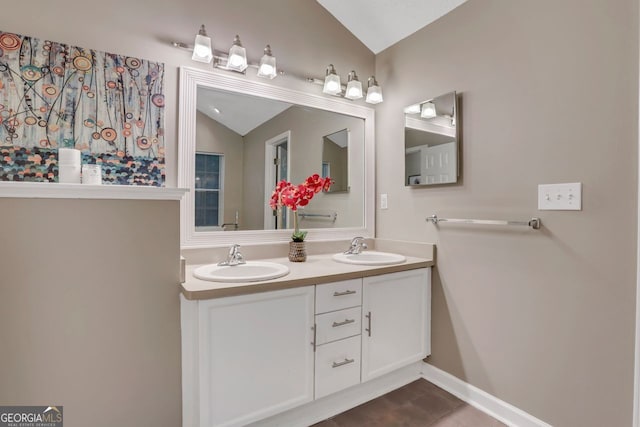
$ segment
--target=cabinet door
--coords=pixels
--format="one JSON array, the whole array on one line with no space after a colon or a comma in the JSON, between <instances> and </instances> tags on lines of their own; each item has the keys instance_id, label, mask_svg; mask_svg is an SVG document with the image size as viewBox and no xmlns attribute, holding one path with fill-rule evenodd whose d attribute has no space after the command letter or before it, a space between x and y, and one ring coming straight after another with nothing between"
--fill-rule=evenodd
<instances>
[{"instance_id":1,"label":"cabinet door","mask_svg":"<svg viewBox=\"0 0 640 427\"><path fill-rule=\"evenodd\" d=\"M431 302L430 269L417 269L407 271L365 278L363 283L362 342L362 382L369 380L420 360L430 353L430 308Z\"/></svg>"},{"instance_id":2,"label":"cabinet door","mask_svg":"<svg viewBox=\"0 0 640 427\"><path fill-rule=\"evenodd\" d=\"M313 383L314 355L313 350L314 286L203 301L199 307L200 341L199 357L200 375L200 426L229 426L242 425L283 411L313 400Z\"/></svg>"}]
</instances>

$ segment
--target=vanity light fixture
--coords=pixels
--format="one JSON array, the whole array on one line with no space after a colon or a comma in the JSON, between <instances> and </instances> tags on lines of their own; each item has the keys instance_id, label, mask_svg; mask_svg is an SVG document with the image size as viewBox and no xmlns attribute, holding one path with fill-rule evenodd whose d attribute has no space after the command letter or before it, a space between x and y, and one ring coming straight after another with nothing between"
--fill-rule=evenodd
<instances>
[{"instance_id":1,"label":"vanity light fixture","mask_svg":"<svg viewBox=\"0 0 640 427\"><path fill-rule=\"evenodd\" d=\"M206 30L204 24L203 24L195 38L195 42L193 50L192 60L205 63L210 63L213 57L211 38L207 36Z\"/></svg>"},{"instance_id":2,"label":"vanity light fixture","mask_svg":"<svg viewBox=\"0 0 640 427\"><path fill-rule=\"evenodd\" d=\"M432 102L426 102L422 104L421 109L421 117L424 118L433 118L437 116L436 111L435 104Z\"/></svg>"},{"instance_id":3,"label":"vanity light fixture","mask_svg":"<svg viewBox=\"0 0 640 427\"><path fill-rule=\"evenodd\" d=\"M362 86L361 82L359 81L357 75L353 69L348 75L348 81L346 89L345 98L353 100L359 99L363 97Z\"/></svg>"},{"instance_id":4,"label":"vanity light fixture","mask_svg":"<svg viewBox=\"0 0 640 427\"><path fill-rule=\"evenodd\" d=\"M257 76L260 77L272 79L276 77L277 73L276 68L276 59L272 54L270 45L267 45L264 50L264 54L260 61L258 69Z\"/></svg>"},{"instance_id":5,"label":"vanity light fixture","mask_svg":"<svg viewBox=\"0 0 640 427\"><path fill-rule=\"evenodd\" d=\"M242 44L238 35L235 36L232 47L227 52L215 50L212 46L212 40L207 35L204 24L202 25L196 37L194 46L182 42L172 41L171 43L174 47L192 52L192 60L210 64L213 59L213 67L221 70L238 72L244 74L249 66L258 70L257 75L260 77L273 79L278 75L283 75L284 72L276 68L276 59L272 54L270 45L265 45L264 54L259 63L250 63L247 58L246 51Z\"/></svg>"},{"instance_id":6,"label":"vanity light fixture","mask_svg":"<svg viewBox=\"0 0 640 427\"><path fill-rule=\"evenodd\" d=\"M231 70L239 72L243 72L248 66L246 54L246 49L242 45L238 35L236 35L232 46L229 51L229 54L227 64L227 68Z\"/></svg>"},{"instance_id":7,"label":"vanity light fixture","mask_svg":"<svg viewBox=\"0 0 640 427\"><path fill-rule=\"evenodd\" d=\"M340 81L340 77L337 74L333 65L334 64L330 64L326 70L326 74L324 82L323 93L333 95L337 95L341 93L342 89Z\"/></svg>"},{"instance_id":8,"label":"vanity light fixture","mask_svg":"<svg viewBox=\"0 0 640 427\"><path fill-rule=\"evenodd\" d=\"M367 82L368 87L367 89L367 93L365 101L371 104L377 104L383 102L382 91L375 78L375 76L371 76Z\"/></svg>"},{"instance_id":9,"label":"vanity light fixture","mask_svg":"<svg viewBox=\"0 0 640 427\"><path fill-rule=\"evenodd\" d=\"M333 64L331 64L327 67L324 81L317 78L307 77L306 80L310 83L323 85L323 93L331 95L340 96L350 100L362 99L363 95L362 83L358 79L356 72L352 70L348 75L348 81L346 87L341 84L339 75L337 74ZM365 101L371 104L377 104L383 102L382 89L373 75L367 81L368 88ZM420 113L420 104L414 105L417 109L414 113Z\"/></svg>"},{"instance_id":10,"label":"vanity light fixture","mask_svg":"<svg viewBox=\"0 0 640 427\"><path fill-rule=\"evenodd\" d=\"M246 53L238 35L235 36L233 44L228 53L214 50L212 46L212 39L207 35L204 23L195 38L195 42L193 46L185 43L174 41L170 44L180 49L192 51L192 60L209 64L213 59L213 67L221 70L238 72L245 74L248 67L257 68L257 77L273 79L279 75L284 75L284 71L276 69L276 59L272 53L270 45L266 45L263 56L258 63L249 63ZM342 85L340 77L335 70L334 65L330 64L326 69L326 74L324 80L312 77L302 77L306 81L323 86L323 93L343 97L350 100L362 99L364 95L361 83L353 70L349 73L346 87ZM375 104L383 102L382 90L373 75L367 81L366 103Z\"/></svg>"}]
</instances>

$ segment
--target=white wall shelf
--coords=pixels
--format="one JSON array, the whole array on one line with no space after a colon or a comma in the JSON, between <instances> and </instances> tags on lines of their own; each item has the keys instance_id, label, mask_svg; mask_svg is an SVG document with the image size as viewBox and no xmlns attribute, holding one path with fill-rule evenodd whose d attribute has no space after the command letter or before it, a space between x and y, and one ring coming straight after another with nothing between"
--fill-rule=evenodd
<instances>
[{"instance_id":1,"label":"white wall shelf","mask_svg":"<svg viewBox=\"0 0 640 427\"><path fill-rule=\"evenodd\" d=\"M40 182L0 182L0 198L25 198L78 199L149 200L181 200L188 189L145 186L111 185L97 185L67 184Z\"/></svg>"}]
</instances>

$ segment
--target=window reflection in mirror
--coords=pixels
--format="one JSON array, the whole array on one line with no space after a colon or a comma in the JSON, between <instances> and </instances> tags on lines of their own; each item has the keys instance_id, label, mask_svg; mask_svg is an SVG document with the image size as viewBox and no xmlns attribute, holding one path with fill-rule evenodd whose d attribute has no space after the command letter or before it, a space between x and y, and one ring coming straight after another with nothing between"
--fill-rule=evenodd
<instances>
[{"instance_id":1,"label":"window reflection in mirror","mask_svg":"<svg viewBox=\"0 0 640 427\"><path fill-rule=\"evenodd\" d=\"M286 209L274 213L269 207L268 202L276 183L283 179L298 184L314 173L330 175L336 182L331 190L345 195L317 194L304 209L300 226L305 229L316 228L362 227L364 222L364 119L299 105L212 88L197 87L196 135L196 178L195 201L196 231L273 230L294 227ZM219 188L200 188L207 172L199 170L199 157L221 156L224 166L219 169ZM351 167L354 171L354 182L350 183L348 178ZM351 185L352 192L346 193Z\"/></svg>"},{"instance_id":2,"label":"window reflection in mirror","mask_svg":"<svg viewBox=\"0 0 640 427\"><path fill-rule=\"evenodd\" d=\"M349 129L343 129L323 137L322 162L322 177L331 177L333 183L328 192L332 193L349 191L348 172Z\"/></svg>"},{"instance_id":3,"label":"window reflection in mirror","mask_svg":"<svg viewBox=\"0 0 640 427\"><path fill-rule=\"evenodd\" d=\"M196 152L195 185L194 191L195 195L195 225L198 230L214 230L219 229L222 222L222 204L224 187L222 178L224 174L224 156L216 153L208 153Z\"/></svg>"},{"instance_id":4,"label":"window reflection in mirror","mask_svg":"<svg viewBox=\"0 0 640 427\"><path fill-rule=\"evenodd\" d=\"M405 185L410 186L456 183L459 175L458 164L458 152L459 136L457 122L457 100L455 91L431 99L411 105L404 109L405 117Z\"/></svg>"}]
</instances>

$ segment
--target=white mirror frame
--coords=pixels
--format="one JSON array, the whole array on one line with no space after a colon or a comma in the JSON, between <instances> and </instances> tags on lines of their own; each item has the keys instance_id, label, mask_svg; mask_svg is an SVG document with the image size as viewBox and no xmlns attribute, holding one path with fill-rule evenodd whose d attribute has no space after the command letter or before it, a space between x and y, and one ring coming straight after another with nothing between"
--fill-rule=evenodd
<instances>
[{"instance_id":1,"label":"white mirror frame","mask_svg":"<svg viewBox=\"0 0 640 427\"><path fill-rule=\"evenodd\" d=\"M181 200L181 245L182 249L227 246L234 244L260 244L290 241L292 230L254 230L205 232L195 230L194 207L195 156L196 146L196 103L198 86L257 96L361 118L365 120L364 145L364 222L363 227L314 229L308 229L307 241L319 241L351 239L356 236L375 238L375 165L374 110L339 98L331 98L280 87L235 76L186 67L180 67L178 145L178 187L190 189Z\"/></svg>"}]
</instances>

